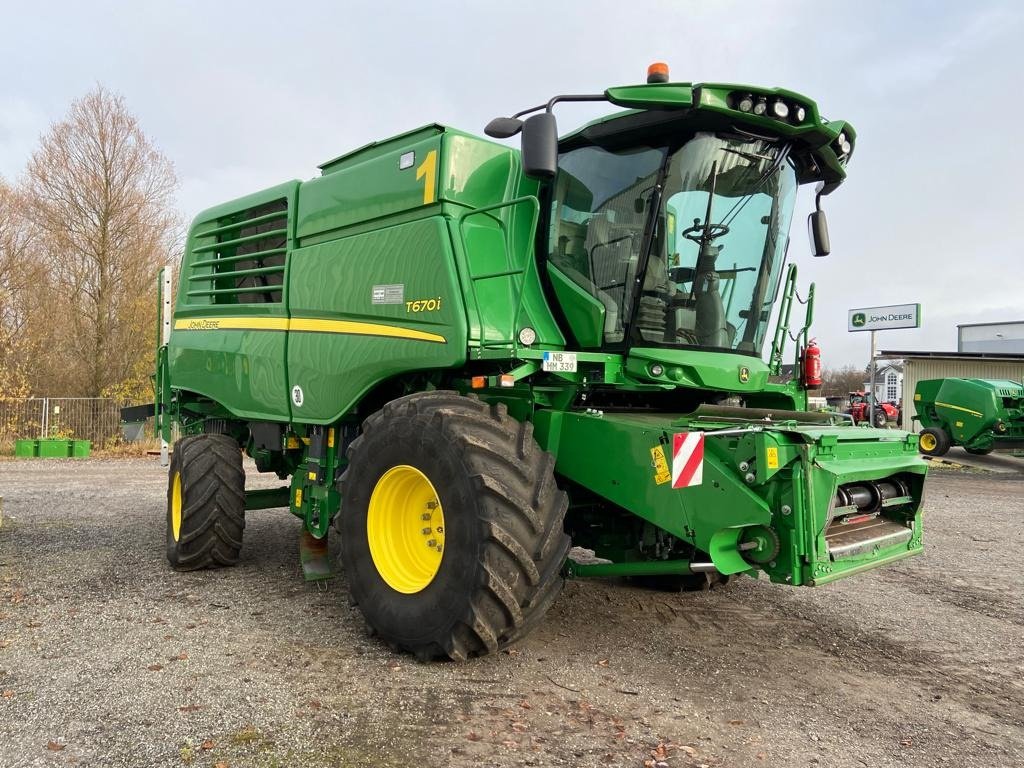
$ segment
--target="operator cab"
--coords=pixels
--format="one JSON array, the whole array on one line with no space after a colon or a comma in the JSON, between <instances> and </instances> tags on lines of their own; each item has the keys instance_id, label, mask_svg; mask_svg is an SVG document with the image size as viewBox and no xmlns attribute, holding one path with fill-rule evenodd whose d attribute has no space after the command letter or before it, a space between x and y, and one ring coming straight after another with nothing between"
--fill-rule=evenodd
<instances>
[{"instance_id":1,"label":"operator cab","mask_svg":"<svg viewBox=\"0 0 1024 768\"><path fill-rule=\"evenodd\" d=\"M809 220L816 256L828 253L827 230L819 199L842 183L855 135L848 123L822 120L813 101L789 91L720 84L669 83L666 67L644 85L611 88L599 95L554 96L547 104L492 121L486 133L503 139L522 131L523 171L547 182L546 230L539 234L538 251L547 261L542 266L574 340L581 348L620 351L642 347L672 350L705 350L759 358L781 280L798 185L818 182L818 207ZM606 101L631 109L595 121L558 140L552 106L561 101Z\"/></svg>"},{"instance_id":2,"label":"operator cab","mask_svg":"<svg viewBox=\"0 0 1024 768\"><path fill-rule=\"evenodd\" d=\"M560 272L600 303L604 318L601 346L609 348L625 345L691 347L759 355L784 260L797 183L792 165L787 162L787 145L732 133L697 131L683 140L639 146L575 141L561 152L553 188L550 225L549 269Z\"/></svg>"}]
</instances>

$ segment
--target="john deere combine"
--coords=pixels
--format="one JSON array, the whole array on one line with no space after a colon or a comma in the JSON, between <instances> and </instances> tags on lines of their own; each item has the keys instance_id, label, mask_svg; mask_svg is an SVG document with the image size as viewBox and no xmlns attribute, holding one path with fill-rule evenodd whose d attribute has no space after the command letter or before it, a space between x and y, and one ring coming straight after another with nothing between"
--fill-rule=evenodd
<instances>
[{"instance_id":1,"label":"john deere combine","mask_svg":"<svg viewBox=\"0 0 1024 768\"><path fill-rule=\"evenodd\" d=\"M342 563L353 598L383 640L421 656L461 658L495 651L529 632L560 593L564 576L642 576L681 583L746 574L793 586L823 585L921 552L924 467L913 434L861 428L806 410L810 365L794 380L776 384L788 336L797 340L792 358L801 363L812 315L813 289L803 319L790 331L797 267L784 264L798 185L818 184L818 201L843 182L856 137L849 123L821 119L814 101L791 91L736 85L668 82L667 71L655 66L647 83L564 97L492 122L486 132L497 139L521 135L521 150L434 124L356 150L323 164L318 178L281 184L200 213L189 231L168 344L159 348L157 410L165 435L176 420L187 435L176 445L171 463L167 511L167 557L179 569L232 564L239 558L246 510L284 506L303 523L302 557L308 577L327 575L324 544L332 525L341 535ZM577 101L606 102L620 110L558 139L553 107ZM274 491L245 491L242 452L289 483ZM821 206L810 218L818 255L829 251ZM761 355L776 304L774 331L765 363ZM571 543L595 554L567 561Z\"/></svg>"}]
</instances>

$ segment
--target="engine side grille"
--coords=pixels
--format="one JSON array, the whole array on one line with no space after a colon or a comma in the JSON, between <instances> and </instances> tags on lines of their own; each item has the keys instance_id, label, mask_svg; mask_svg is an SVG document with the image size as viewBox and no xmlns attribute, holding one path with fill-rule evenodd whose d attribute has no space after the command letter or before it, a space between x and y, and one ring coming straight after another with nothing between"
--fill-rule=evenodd
<instances>
[{"instance_id":1,"label":"engine side grille","mask_svg":"<svg viewBox=\"0 0 1024 768\"><path fill-rule=\"evenodd\" d=\"M199 238L211 240L193 248L197 260L191 263L188 297L208 297L212 304L265 304L282 302L288 227L288 201L283 198L216 220L216 227L199 234Z\"/></svg>"}]
</instances>

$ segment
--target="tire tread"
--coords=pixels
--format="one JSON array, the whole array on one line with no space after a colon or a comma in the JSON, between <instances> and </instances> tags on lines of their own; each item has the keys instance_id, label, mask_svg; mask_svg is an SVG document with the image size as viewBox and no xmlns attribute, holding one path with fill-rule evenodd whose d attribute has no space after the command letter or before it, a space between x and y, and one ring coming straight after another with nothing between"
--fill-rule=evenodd
<instances>
[{"instance_id":1,"label":"tire tread","mask_svg":"<svg viewBox=\"0 0 1024 768\"><path fill-rule=\"evenodd\" d=\"M233 437L212 433L187 437L177 441L170 479L175 469L181 474L183 500L181 529L177 543L168 535L168 558L173 568L184 571L236 564L240 557L245 524L245 478L239 446ZM168 501L170 506L171 491L169 482Z\"/></svg>"},{"instance_id":2,"label":"tire tread","mask_svg":"<svg viewBox=\"0 0 1024 768\"><path fill-rule=\"evenodd\" d=\"M466 614L455 619L446 635L414 644L399 642L403 649L423 659L445 656L456 661L497 651L522 637L539 622L563 589L562 568L571 543L563 528L568 499L554 481L554 456L542 450L533 437L533 425L510 417L504 404L488 405L475 396L446 391L416 393L390 402L363 422L361 435L349 445L349 469L340 481L344 487L367 437L389 420L427 417L446 439L458 444L470 478L485 502L480 510L481 583L473 585ZM383 637L384 642L396 642L396 638Z\"/></svg>"}]
</instances>

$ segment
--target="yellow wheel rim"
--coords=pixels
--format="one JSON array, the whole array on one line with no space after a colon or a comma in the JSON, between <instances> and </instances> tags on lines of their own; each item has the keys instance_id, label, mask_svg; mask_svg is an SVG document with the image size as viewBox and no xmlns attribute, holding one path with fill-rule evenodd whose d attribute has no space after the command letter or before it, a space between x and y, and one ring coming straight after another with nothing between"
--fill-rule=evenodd
<instances>
[{"instance_id":1,"label":"yellow wheel rim","mask_svg":"<svg viewBox=\"0 0 1024 768\"><path fill-rule=\"evenodd\" d=\"M927 451L931 451L935 449L937 445L937 441L934 435L928 433L926 434L922 434L919 439L919 443L922 450Z\"/></svg>"},{"instance_id":2,"label":"yellow wheel rim","mask_svg":"<svg viewBox=\"0 0 1024 768\"><path fill-rule=\"evenodd\" d=\"M176 472L173 477L172 484L171 511L171 521L172 535L174 540L178 542L180 533L182 517L182 501L181 480L180 473Z\"/></svg>"},{"instance_id":3,"label":"yellow wheel rim","mask_svg":"<svg viewBox=\"0 0 1024 768\"><path fill-rule=\"evenodd\" d=\"M377 482L371 495L367 517L367 532L370 554L380 577L394 590L406 594L416 593L427 587L436 576L442 560L444 548L444 516L438 494L429 479L419 470L409 465L398 465L385 472Z\"/></svg>"}]
</instances>

